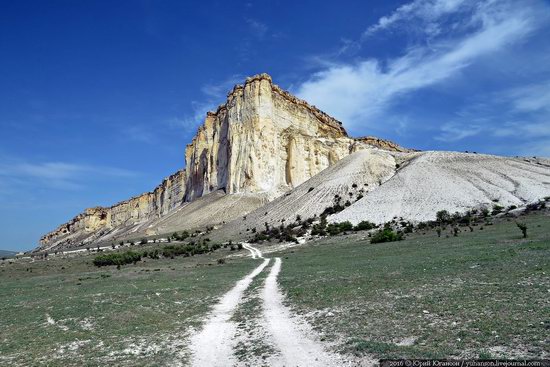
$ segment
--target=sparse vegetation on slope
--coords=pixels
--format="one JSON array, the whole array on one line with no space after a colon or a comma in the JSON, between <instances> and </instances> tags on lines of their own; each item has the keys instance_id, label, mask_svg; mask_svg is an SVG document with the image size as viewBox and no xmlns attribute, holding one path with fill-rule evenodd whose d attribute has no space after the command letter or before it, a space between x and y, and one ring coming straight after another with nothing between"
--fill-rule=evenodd
<instances>
[{"instance_id":1,"label":"sparse vegetation on slope","mask_svg":"<svg viewBox=\"0 0 550 367\"><path fill-rule=\"evenodd\" d=\"M204 238L203 242L196 243L192 242L187 244L174 245L168 245L164 246L160 249L157 248L143 251L128 251L97 255L93 262L97 267L112 265L116 265L119 267L128 264L135 264L143 258L157 259L161 256L165 258L170 258L172 259L178 256L182 256L186 257L213 252L221 248L222 244L208 244L209 240Z\"/></svg>"},{"instance_id":2,"label":"sparse vegetation on slope","mask_svg":"<svg viewBox=\"0 0 550 367\"><path fill-rule=\"evenodd\" d=\"M548 358L548 297L550 265L550 219L547 211L536 211L522 217L522 221L529 227L529 238L524 239L512 218L493 218L493 224L471 231L463 231L459 237L438 237L434 226L412 234L402 241L370 245L369 239L357 233L335 239L329 237L299 248L284 251L285 262L280 277L280 282L294 308L307 314L328 340L339 343L341 351L354 353L359 357L394 358L456 358L485 356L511 358ZM450 233L448 227L443 233Z\"/></svg>"}]
</instances>

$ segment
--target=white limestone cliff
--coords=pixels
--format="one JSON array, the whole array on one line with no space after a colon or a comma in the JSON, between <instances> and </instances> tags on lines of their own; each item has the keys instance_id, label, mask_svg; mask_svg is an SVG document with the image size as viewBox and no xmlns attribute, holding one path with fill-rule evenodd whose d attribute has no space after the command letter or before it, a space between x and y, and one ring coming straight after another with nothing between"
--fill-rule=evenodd
<instances>
[{"instance_id":1,"label":"white limestone cliff","mask_svg":"<svg viewBox=\"0 0 550 367\"><path fill-rule=\"evenodd\" d=\"M127 227L164 217L184 205L208 194L222 190L226 194L261 195L261 199L253 201L259 203L271 200L299 185L349 154L366 146L376 146L386 150L399 151L406 150L391 142L371 137L355 139L349 137L341 123L315 107L293 96L272 83L271 77L265 73L247 79L243 85L236 85L228 95L226 103L218 107L216 111L207 113L205 120L185 152L185 169L167 178L154 190L106 208L99 207L88 209L57 229L43 236L40 241L42 250L60 245L68 247L84 243L91 243L111 233L122 233ZM237 210L234 215L242 215Z\"/></svg>"}]
</instances>

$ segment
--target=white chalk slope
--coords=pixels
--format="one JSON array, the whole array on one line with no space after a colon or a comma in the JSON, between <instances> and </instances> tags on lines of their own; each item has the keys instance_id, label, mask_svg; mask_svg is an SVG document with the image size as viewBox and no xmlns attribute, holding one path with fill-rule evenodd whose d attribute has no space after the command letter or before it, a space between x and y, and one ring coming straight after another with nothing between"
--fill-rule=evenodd
<instances>
[{"instance_id":1,"label":"white chalk slope","mask_svg":"<svg viewBox=\"0 0 550 367\"><path fill-rule=\"evenodd\" d=\"M464 212L473 208L486 207L490 209L495 205L507 207L511 205L522 206L550 195L550 159L515 158L478 154L432 151L408 153L391 152L378 149L368 149L358 151L341 160L291 191L246 215L246 219L238 218L224 226L213 236L217 239L237 239L251 237L254 227L258 231L264 229L266 221L270 226L293 222L298 214L303 219L319 215L328 207L333 205L335 195L342 197L342 204L348 200L353 204L341 212L329 217L330 222L350 221L355 224L365 219L379 224L390 221L395 217L415 222L435 219L436 211L443 210Z\"/></svg>"},{"instance_id":2,"label":"white chalk slope","mask_svg":"<svg viewBox=\"0 0 550 367\"><path fill-rule=\"evenodd\" d=\"M303 220L322 213L328 206L332 206L336 195L342 197L342 205L346 201L354 202L361 195L365 195L395 174L396 164L396 157L387 151L378 149L367 149L358 151L344 158L289 192L246 215L246 219L238 218L224 226L212 237L218 239L239 239L251 234L253 228L259 231L264 229L266 221L270 226L276 226L281 224L281 220L285 220L287 224L294 221L298 214ZM405 155L396 152L398 161Z\"/></svg>"},{"instance_id":3,"label":"white chalk slope","mask_svg":"<svg viewBox=\"0 0 550 367\"><path fill-rule=\"evenodd\" d=\"M550 161L543 159L514 158L476 154L428 151L420 153L404 163L390 179L348 208L330 218L332 222L350 221L355 224L362 220L367 220L377 223L383 223L399 217L416 222L435 219L436 212L442 210L464 212L472 208L486 207L491 208L495 205L508 206L512 205L521 206L541 199L550 195Z\"/></svg>"}]
</instances>

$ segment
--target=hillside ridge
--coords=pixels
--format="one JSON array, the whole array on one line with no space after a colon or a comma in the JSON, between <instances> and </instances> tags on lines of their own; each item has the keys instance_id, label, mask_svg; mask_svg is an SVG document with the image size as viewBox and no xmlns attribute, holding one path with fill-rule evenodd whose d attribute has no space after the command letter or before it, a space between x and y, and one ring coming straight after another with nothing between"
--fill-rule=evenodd
<instances>
[{"instance_id":1,"label":"hillside ridge","mask_svg":"<svg viewBox=\"0 0 550 367\"><path fill-rule=\"evenodd\" d=\"M167 216L174 225L183 221L174 219L176 213L186 213L182 209L197 199L216 193L215 200L222 200L221 196L236 194L245 195L247 205L240 209L231 204L232 216L237 217L287 192L353 152L371 146L396 151L411 151L387 140L371 137L354 139L350 137L340 122L314 106L294 96L273 83L271 76L264 73L247 78L243 85L236 85L227 95L226 101L213 112L208 112L192 140L185 148L185 167L166 178L153 190L122 201L108 207L95 207L89 208L40 238L39 250L86 245L109 238L113 240L123 238L130 234L155 234L155 228ZM211 216L198 213L205 221L193 222L197 225L212 225Z\"/></svg>"}]
</instances>

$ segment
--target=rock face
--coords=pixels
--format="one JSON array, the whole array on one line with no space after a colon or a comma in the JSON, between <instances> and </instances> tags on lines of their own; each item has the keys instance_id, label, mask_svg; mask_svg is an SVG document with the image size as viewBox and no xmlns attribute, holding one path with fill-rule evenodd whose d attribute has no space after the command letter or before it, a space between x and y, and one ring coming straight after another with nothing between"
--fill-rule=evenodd
<instances>
[{"instance_id":1,"label":"rock face","mask_svg":"<svg viewBox=\"0 0 550 367\"><path fill-rule=\"evenodd\" d=\"M72 245L85 239L89 242L107 232L129 223L133 223L165 215L180 205L185 195L186 171L179 171L164 179L162 183L151 192L145 193L107 208L97 207L87 209L67 223L60 226L55 230L43 236L40 241L42 248L47 249L60 244Z\"/></svg>"},{"instance_id":2,"label":"rock face","mask_svg":"<svg viewBox=\"0 0 550 367\"><path fill-rule=\"evenodd\" d=\"M186 149L186 165L189 176L186 200L191 200L218 189L224 189L227 194L246 192L266 192L273 198L298 185L348 154L354 142L346 133L340 122L290 95L272 84L271 78L266 73L248 79L243 86L238 85L230 92L226 103L218 108L216 112L208 114L205 122L192 142Z\"/></svg>"},{"instance_id":3,"label":"rock face","mask_svg":"<svg viewBox=\"0 0 550 367\"><path fill-rule=\"evenodd\" d=\"M260 203L273 199L294 188L351 153L369 146L374 146L393 151L407 151L393 143L372 137L356 139L350 138L339 121L274 85L269 75L261 74L247 79L244 85L238 85L228 94L226 103L218 107L216 111L208 113L204 122L185 152L186 168L167 178L154 190L107 208L91 208L42 238L40 242L43 248L52 248L58 245L70 246L97 241L106 236L124 232L124 228L163 217L184 205L208 194L221 191L228 195L239 194L248 196L249 201ZM252 200L249 195L258 195L262 199Z\"/></svg>"}]
</instances>

